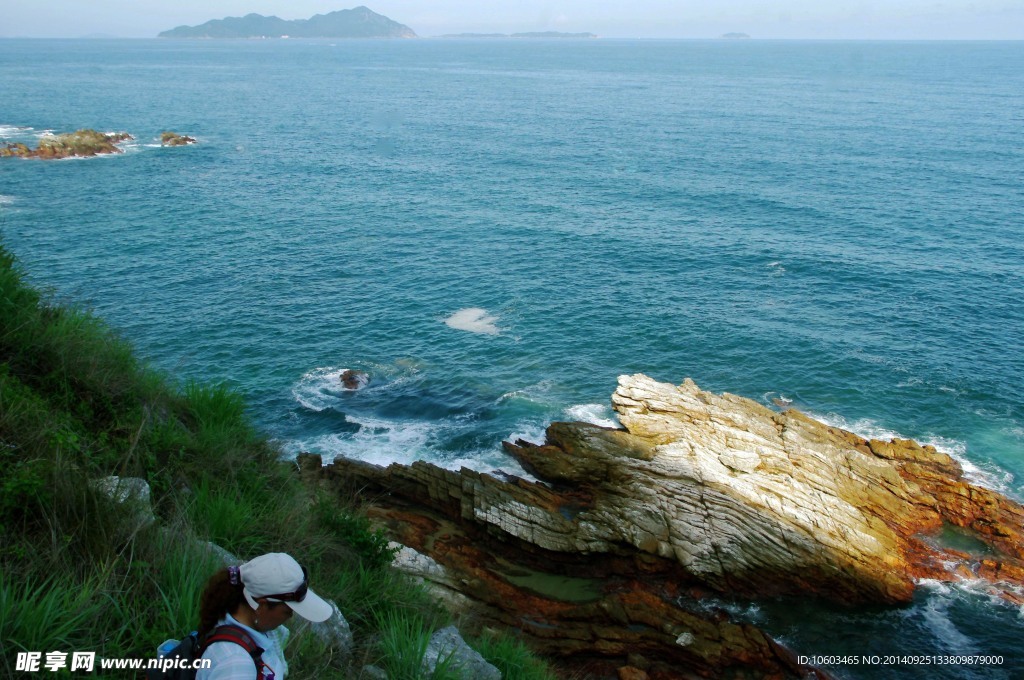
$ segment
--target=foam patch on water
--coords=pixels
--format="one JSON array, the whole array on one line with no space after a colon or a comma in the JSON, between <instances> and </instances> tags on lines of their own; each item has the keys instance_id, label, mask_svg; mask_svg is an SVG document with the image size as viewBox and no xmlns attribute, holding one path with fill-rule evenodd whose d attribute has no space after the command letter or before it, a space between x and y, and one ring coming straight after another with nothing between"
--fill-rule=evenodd
<instances>
[{"instance_id":1,"label":"foam patch on water","mask_svg":"<svg viewBox=\"0 0 1024 680\"><path fill-rule=\"evenodd\" d=\"M464 451L454 457L439 448L444 439L458 433L464 426L458 418L435 421L409 420L392 420L368 416L346 415L346 421L360 426L356 432L335 433L285 442L283 446L285 453L292 456L305 452L319 454L326 465L340 456L385 467L393 463L408 465L420 459L447 469L458 470L464 467L482 473L498 472L531 479L515 461L500 451Z\"/></svg>"},{"instance_id":2,"label":"foam patch on water","mask_svg":"<svg viewBox=\"0 0 1024 680\"><path fill-rule=\"evenodd\" d=\"M788 408L793 404L793 399L779 392L767 392L762 395L762 402L779 408Z\"/></svg>"},{"instance_id":3,"label":"foam patch on water","mask_svg":"<svg viewBox=\"0 0 1024 680\"><path fill-rule=\"evenodd\" d=\"M601 404L582 404L568 407L564 411L565 416L572 421L578 421L609 428L617 429L621 427L616 415L609 406Z\"/></svg>"},{"instance_id":4,"label":"foam patch on water","mask_svg":"<svg viewBox=\"0 0 1024 680\"><path fill-rule=\"evenodd\" d=\"M904 618L920 617L924 624L948 652L956 654L974 654L983 653L978 650L976 642L957 628L951 619L949 610L953 605L970 601L986 600L991 606L1012 606L987 581L978 579L967 579L952 583L948 583L930 579L919 579L915 583L928 593L927 599L911 607L903 613ZM1024 605L1018 611L1018 618L1024 618Z\"/></svg>"},{"instance_id":5,"label":"foam patch on water","mask_svg":"<svg viewBox=\"0 0 1024 680\"><path fill-rule=\"evenodd\" d=\"M963 441L938 436L925 436L914 440L923 445L929 445L955 459L961 466L968 480L1004 494L1012 493L1013 474L992 464L979 465L969 460L966 455L967 447ZM807 415L830 427L835 427L846 430L865 438L886 441L893 439L915 439L883 427L868 419L861 419L852 422L837 414L831 413L824 415L808 412Z\"/></svg>"},{"instance_id":6,"label":"foam patch on water","mask_svg":"<svg viewBox=\"0 0 1024 680\"><path fill-rule=\"evenodd\" d=\"M546 426L542 423L521 423L516 426L516 431L513 432L504 440L512 443L522 440L537 445L544 445L546 438Z\"/></svg>"},{"instance_id":7,"label":"foam patch on water","mask_svg":"<svg viewBox=\"0 0 1024 680\"><path fill-rule=\"evenodd\" d=\"M33 132L33 128L25 126L17 126L5 124L0 124L0 138L14 138L23 137L32 133Z\"/></svg>"},{"instance_id":8,"label":"foam patch on water","mask_svg":"<svg viewBox=\"0 0 1024 680\"><path fill-rule=\"evenodd\" d=\"M14 197L4 195L0 195L0 205L10 205L15 201Z\"/></svg>"},{"instance_id":9,"label":"foam patch on water","mask_svg":"<svg viewBox=\"0 0 1024 680\"><path fill-rule=\"evenodd\" d=\"M329 463L339 456L368 462L376 465L385 466L394 463L409 464L419 459L432 460L434 456L429 445L440 428L440 424L422 421L391 421L375 418L346 416L347 421L360 425L360 430L353 433L336 433L286 442L285 452L294 455L301 452L317 453L321 455L325 463Z\"/></svg>"},{"instance_id":10,"label":"foam patch on water","mask_svg":"<svg viewBox=\"0 0 1024 680\"><path fill-rule=\"evenodd\" d=\"M454 329L462 330L479 334L498 335L501 330L494 324L499 318L489 314L484 308L463 308L444 320L445 324Z\"/></svg>"},{"instance_id":11,"label":"foam patch on water","mask_svg":"<svg viewBox=\"0 0 1024 680\"><path fill-rule=\"evenodd\" d=\"M321 412L330 408L336 403L339 396L345 390L340 380L340 374L346 369L333 367L320 367L304 374L292 389L292 397L305 408L317 412Z\"/></svg>"}]
</instances>

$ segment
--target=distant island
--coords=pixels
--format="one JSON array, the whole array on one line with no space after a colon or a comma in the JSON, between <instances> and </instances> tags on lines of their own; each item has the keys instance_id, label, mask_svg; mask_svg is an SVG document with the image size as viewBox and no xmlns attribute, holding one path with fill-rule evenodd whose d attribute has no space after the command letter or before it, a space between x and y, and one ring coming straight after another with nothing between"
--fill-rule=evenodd
<instances>
[{"instance_id":1,"label":"distant island","mask_svg":"<svg viewBox=\"0 0 1024 680\"><path fill-rule=\"evenodd\" d=\"M507 34L495 33L471 33L449 34L438 36L441 38L555 38L582 39L597 38L597 35L589 32L581 33L567 33L551 31L544 32L531 32Z\"/></svg>"},{"instance_id":2,"label":"distant island","mask_svg":"<svg viewBox=\"0 0 1024 680\"><path fill-rule=\"evenodd\" d=\"M719 38L726 39L749 39L752 37L746 33L738 32L731 32L723 34Z\"/></svg>"},{"instance_id":3,"label":"distant island","mask_svg":"<svg viewBox=\"0 0 1024 680\"><path fill-rule=\"evenodd\" d=\"M182 26L160 33L159 38L214 39L249 38L417 38L416 34L411 28L376 13L364 6L360 6L353 9L336 11L323 15L319 14L305 20L284 20L274 16L267 17L254 13L241 17L231 17L210 21L198 26Z\"/></svg>"}]
</instances>

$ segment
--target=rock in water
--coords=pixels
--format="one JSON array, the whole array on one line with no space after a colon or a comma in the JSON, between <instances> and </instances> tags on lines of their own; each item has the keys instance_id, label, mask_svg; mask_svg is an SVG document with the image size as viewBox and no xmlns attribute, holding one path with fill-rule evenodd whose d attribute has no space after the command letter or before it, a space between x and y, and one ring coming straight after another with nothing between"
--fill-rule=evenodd
<instances>
[{"instance_id":1,"label":"rock in water","mask_svg":"<svg viewBox=\"0 0 1024 680\"><path fill-rule=\"evenodd\" d=\"M339 378L342 384L346 389L355 390L365 386L369 383L369 376L366 372L347 369L340 374Z\"/></svg>"},{"instance_id":2,"label":"rock in water","mask_svg":"<svg viewBox=\"0 0 1024 680\"><path fill-rule=\"evenodd\" d=\"M166 131L161 134L161 146L180 146L194 144L196 143L196 139L188 136L179 134L171 131Z\"/></svg>"},{"instance_id":3,"label":"rock in water","mask_svg":"<svg viewBox=\"0 0 1024 680\"><path fill-rule=\"evenodd\" d=\"M919 536L940 531L944 522L967 528L1002 554L1007 568L1018 569L1024 556L1024 510L1017 503L965 481L961 467L947 455L909 440L871 441L821 423L793 410L778 414L744 397L703 392L689 379L677 387L638 375L621 377L612 403L629 435L656 447L652 460L615 470L629 479L621 492L603 484L601 498L625 525L614 537L677 559L689 571L719 590L751 593L812 591L846 601L909 602L917 576L957 581L946 564L963 562L963 556L936 547ZM644 508L657 507L670 532L648 531L643 522L629 522Z\"/></svg>"},{"instance_id":4,"label":"rock in water","mask_svg":"<svg viewBox=\"0 0 1024 680\"><path fill-rule=\"evenodd\" d=\"M0 157L7 156L29 157L47 159L59 159L73 157L87 157L105 154L123 153L115 144L134 138L126 132L110 133L103 133L90 129L82 129L75 132L56 135L48 135L41 138L37 149L32 150L23 144L9 144L0 149Z\"/></svg>"},{"instance_id":5,"label":"rock in water","mask_svg":"<svg viewBox=\"0 0 1024 680\"><path fill-rule=\"evenodd\" d=\"M816 421L794 410L778 413L742 397L704 392L689 379L677 387L636 375L620 377L612 402L624 429L610 429L583 423L552 423L543 446L520 441L506 446L540 482L494 477L469 470L450 471L422 462L385 468L339 458L321 473L335 483L389 492L375 497L374 516L387 525L397 540L432 558L444 568L446 588L460 583L463 594L484 606L483 619L522 629L541 651L604 666L612 674L634 653L651 661L650 677L677 677L669 669L685 667L709 678L739 667L766 677L801 677L817 672L798 665L794 656L760 631L699 602L708 591L753 597L814 594L845 603L901 603L911 600L917 578L989 580L994 593L1013 600L1024 582L1024 509L1014 501L965 481L960 466L947 455L908 440L872 441ZM963 528L992 549L981 557L946 548L933 539L948 523Z\"/></svg>"}]
</instances>

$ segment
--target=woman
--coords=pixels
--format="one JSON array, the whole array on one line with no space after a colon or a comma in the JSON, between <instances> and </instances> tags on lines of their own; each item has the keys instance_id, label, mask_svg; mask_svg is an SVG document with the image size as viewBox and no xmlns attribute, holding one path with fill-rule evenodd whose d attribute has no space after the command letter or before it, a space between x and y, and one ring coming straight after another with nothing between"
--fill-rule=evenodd
<instances>
[{"instance_id":1,"label":"woman","mask_svg":"<svg viewBox=\"0 0 1024 680\"><path fill-rule=\"evenodd\" d=\"M305 570L289 554L271 553L256 558L238 567L228 567L215 573L206 585L201 602L199 637L204 642L205 648L202 658L210 660L210 668L198 670L196 680L283 680L288 672L283 652L289 633L283 625L295 613L314 623L325 621L333 614L333 607L309 589Z\"/></svg>"}]
</instances>

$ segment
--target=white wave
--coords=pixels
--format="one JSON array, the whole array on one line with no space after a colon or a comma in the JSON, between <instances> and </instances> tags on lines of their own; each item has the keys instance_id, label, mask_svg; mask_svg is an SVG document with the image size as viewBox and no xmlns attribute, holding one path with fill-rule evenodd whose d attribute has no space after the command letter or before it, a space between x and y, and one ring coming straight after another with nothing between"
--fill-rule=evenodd
<instances>
[{"instance_id":1,"label":"white wave","mask_svg":"<svg viewBox=\"0 0 1024 680\"><path fill-rule=\"evenodd\" d=\"M489 315L486 309L473 307L461 309L444 320L445 324L454 329L463 330L479 334L498 335L501 331L495 324L499 317Z\"/></svg>"},{"instance_id":2,"label":"white wave","mask_svg":"<svg viewBox=\"0 0 1024 680\"><path fill-rule=\"evenodd\" d=\"M1012 493L1013 474L992 464L978 465L967 458L967 445L964 441L937 436L925 436L914 440L923 445L931 445L937 450L950 456L960 464L967 480L1005 494ZM828 426L846 430L865 438L886 441L893 439L913 439L893 430L882 427L870 419L861 419L852 422L837 414L833 413L822 415L807 411L809 416Z\"/></svg>"},{"instance_id":3,"label":"white wave","mask_svg":"<svg viewBox=\"0 0 1024 680\"><path fill-rule=\"evenodd\" d=\"M339 376L345 369L333 367L320 367L304 374L292 389L292 394L296 401L305 408L313 411L320 412L332 407L340 394L344 389Z\"/></svg>"},{"instance_id":4,"label":"white wave","mask_svg":"<svg viewBox=\"0 0 1024 680\"><path fill-rule=\"evenodd\" d=\"M283 442L285 453L294 456L301 452L319 453L325 463L329 463L339 456L385 466L395 463L408 465L419 459L452 470L464 467L483 473L500 472L525 478L525 473L517 463L499 450L463 452L456 459L437 448L437 444L450 433L465 426L457 420L436 421L390 420L373 417L348 415L346 421L359 425L360 429L355 432L337 433Z\"/></svg>"},{"instance_id":5,"label":"white wave","mask_svg":"<svg viewBox=\"0 0 1024 680\"><path fill-rule=\"evenodd\" d=\"M928 605L923 608L922 617L928 629L932 631L935 639L950 652L961 654L977 654L978 650L973 640L959 630L950 618L948 609L951 603L944 599L936 598L930 600Z\"/></svg>"},{"instance_id":6,"label":"white wave","mask_svg":"<svg viewBox=\"0 0 1024 680\"><path fill-rule=\"evenodd\" d=\"M550 394L553 386L553 382L549 380L543 380L527 387L507 392L501 395L495 402L499 404L506 401L517 400L521 400L542 405L549 405L551 402Z\"/></svg>"},{"instance_id":7,"label":"white wave","mask_svg":"<svg viewBox=\"0 0 1024 680\"><path fill-rule=\"evenodd\" d=\"M509 434L505 441L512 443L522 440L537 445L541 445L545 443L546 439L546 426L541 423L519 423L516 427L516 431Z\"/></svg>"},{"instance_id":8,"label":"white wave","mask_svg":"<svg viewBox=\"0 0 1024 680\"><path fill-rule=\"evenodd\" d=\"M442 465L448 469L455 470L465 468L486 474L495 473L517 477L532 482L539 481L527 472L512 458L501 453L491 454L487 452L477 452L470 456L465 456L453 459L445 459Z\"/></svg>"},{"instance_id":9,"label":"white wave","mask_svg":"<svg viewBox=\"0 0 1024 680\"><path fill-rule=\"evenodd\" d=\"M3 124L0 124L0 137L13 137L26 135L32 132L33 128L24 126L15 126Z\"/></svg>"},{"instance_id":10,"label":"white wave","mask_svg":"<svg viewBox=\"0 0 1024 680\"><path fill-rule=\"evenodd\" d=\"M338 433L287 442L284 448L287 453L311 452L320 454L327 464L339 456L360 460L383 466L393 463L409 464L416 460L427 460L433 462L437 457L429 445L441 427L440 423L421 421L390 421L372 418L347 416L348 421L360 425L360 430L350 433Z\"/></svg>"},{"instance_id":11,"label":"white wave","mask_svg":"<svg viewBox=\"0 0 1024 680\"><path fill-rule=\"evenodd\" d=\"M980 579L967 579L950 583L929 579L919 579L916 583L928 592L928 598L922 602L912 606L902 615L906 618L919 617L948 652L956 654L978 654L976 642L959 630L949 617L949 610L951 606L963 601L983 599L993 606L1007 606L1008 604L999 592L987 581ZM1024 618L1024 606L1019 612L1020 618Z\"/></svg>"},{"instance_id":12,"label":"white wave","mask_svg":"<svg viewBox=\"0 0 1024 680\"><path fill-rule=\"evenodd\" d=\"M777 392L767 392L762 395L762 403L769 404L781 408L787 408L792 405L793 401L792 399L781 393Z\"/></svg>"},{"instance_id":13,"label":"white wave","mask_svg":"<svg viewBox=\"0 0 1024 680\"><path fill-rule=\"evenodd\" d=\"M567 418L573 421L580 421L603 427L612 428L620 428L621 426L615 413L607 405L599 404L582 404L568 407L564 411Z\"/></svg>"},{"instance_id":14,"label":"white wave","mask_svg":"<svg viewBox=\"0 0 1024 680\"><path fill-rule=\"evenodd\" d=\"M0 205L9 205L15 202L14 197L4 195L0 195Z\"/></svg>"},{"instance_id":15,"label":"white wave","mask_svg":"<svg viewBox=\"0 0 1024 680\"><path fill-rule=\"evenodd\" d=\"M851 422L841 415L831 412L823 415L808 411L807 415L830 427L835 427L849 431L867 439L874 439L885 441L896 438L904 438L898 432L887 429L868 419L862 419Z\"/></svg>"}]
</instances>

